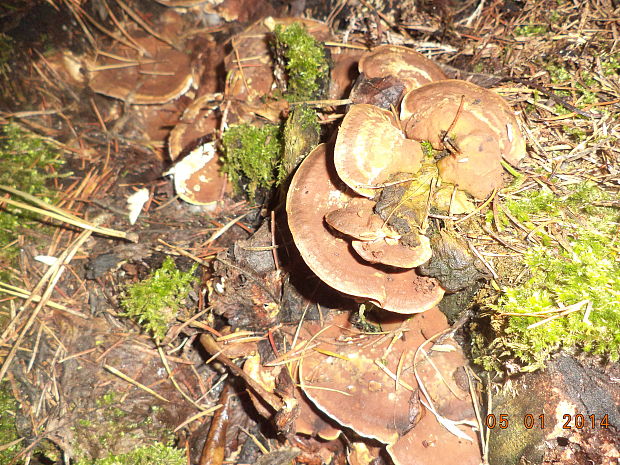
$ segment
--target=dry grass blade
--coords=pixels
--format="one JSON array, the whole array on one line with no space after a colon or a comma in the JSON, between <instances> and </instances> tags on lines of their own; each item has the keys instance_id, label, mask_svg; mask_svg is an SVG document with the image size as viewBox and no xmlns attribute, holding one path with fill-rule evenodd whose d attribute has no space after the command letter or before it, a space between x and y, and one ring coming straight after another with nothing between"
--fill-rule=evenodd
<instances>
[{"instance_id":1,"label":"dry grass blade","mask_svg":"<svg viewBox=\"0 0 620 465\"><path fill-rule=\"evenodd\" d=\"M396 374L395 374L380 361L375 359L375 364L388 376L392 379L399 385L412 392L415 392L415 388L414 388L402 379Z\"/></svg>"},{"instance_id":2,"label":"dry grass blade","mask_svg":"<svg viewBox=\"0 0 620 465\"><path fill-rule=\"evenodd\" d=\"M459 424L467 424L472 425L467 422L456 422L440 415L435 408L431 397L422 381L417 369L417 357L420 352L422 352L427 355L423 347L436 339L451 332L452 328L449 328L432 336L422 343L417 349L413 358L414 374L420 390L426 400L420 399L422 404L435 416L438 422L454 435L462 439L473 441L472 438L462 431L456 426Z\"/></svg>"},{"instance_id":3,"label":"dry grass blade","mask_svg":"<svg viewBox=\"0 0 620 465\"><path fill-rule=\"evenodd\" d=\"M303 376L303 366L302 368L303 361L303 357L299 362L298 366L299 380L299 384L297 385L302 391L306 391L312 389L316 390L320 390L334 392L344 395L348 396L352 396L352 394L344 391L338 390L333 388L317 386L310 386L304 383Z\"/></svg>"},{"instance_id":4,"label":"dry grass blade","mask_svg":"<svg viewBox=\"0 0 620 465\"><path fill-rule=\"evenodd\" d=\"M5 203L67 223L82 229L106 236L115 237L129 240L133 242L137 242L138 238L136 233L120 231L100 226L82 219L75 215L65 210L46 203L35 197L11 187L10 186L0 185L0 189L15 195L20 196L43 208L34 207L25 203L6 198L0 199L0 203Z\"/></svg>"},{"instance_id":5,"label":"dry grass blade","mask_svg":"<svg viewBox=\"0 0 620 465\"><path fill-rule=\"evenodd\" d=\"M488 453L486 455L487 445L486 443L487 439L484 433L482 415L479 401L478 397L474 388L474 382L472 379L475 375L469 366L465 366L465 371L467 376L470 395L472 399L474 410L478 424L478 438L479 436L483 457L483 463L488 463L487 457Z\"/></svg>"},{"instance_id":6,"label":"dry grass blade","mask_svg":"<svg viewBox=\"0 0 620 465\"><path fill-rule=\"evenodd\" d=\"M133 385L162 401L167 402L171 402L153 390L134 379L117 369L111 366L107 365L102 366L111 373L115 375Z\"/></svg>"},{"instance_id":7,"label":"dry grass blade","mask_svg":"<svg viewBox=\"0 0 620 465\"><path fill-rule=\"evenodd\" d=\"M136 50L143 50L142 46L136 41L131 36L125 29L120 22L116 17L106 1L102 0L102 1L109 16L117 28L117 29L121 31L122 35L126 37L131 43L133 43Z\"/></svg>"},{"instance_id":8,"label":"dry grass blade","mask_svg":"<svg viewBox=\"0 0 620 465\"><path fill-rule=\"evenodd\" d=\"M75 4L70 0L65 0L64 2L67 7L71 12L76 20L79 24L88 40L93 48L97 48L96 40L86 25L84 21L81 16L76 9L83 11L79 5Z\"/></svg>"},{"instance_id":9,"label":"dry grass blade","mask_svg":"<svg viewBox=\"0 0 620 465\"><path fill-rule=\"evenodd\" d=\"M11 295L25 299L27 299L32 295L28 290L15 286L2 282L0 282L0 293ZM80 313L71 311L65 306L52 301L47 301L45 305L58 310L67 311L78 316L82 318L88 318ZM41 298L40 296L33 296L32 301L36 302L40 302Z\"/></svg>"},{"instance_id":10,"label":"dry grass blade","mask_svg":"<svg viewBox=\"0 0 620 465\"><path fill-rule=\"evenodd\" d=\"M162 239L158 239L158 242L167 247L173 250L179 254L187 257L193 260L202 266L206 266L207 262L201 258L194 255L184 249L168 243Z\"/></svg>"},{"instance_id":11,"label":"dry grass blade","mask_svg":"<svg viewBox=\"0 0 620 465\"><path fill-rule=\"evenodd\" d=\"M465 221L481 211L493 200L496 195L498 189L494 189L487 199L479 206L474 210L465 216L461 218L460 218L454 222L455 225Z\"/></svg>"},{"instance_id":12,"label":"dry grass blade","mask_svg":"<svg viewBox=\"0 0 620 465\"><path fill-rule=\"evenodd\" d=\"M584 300L571 305L566 307L562 307L554 310L555 314L543 320L530 324L527 328L528 330L533 329L537 327L547 323L551 321L575 312L580 311L586 305L586 312L589 307L590 301Z\"/></svg>"},{"instance_id":13,"label":"dry grass blade","mask_svg":"<svg viewBox=\"0 0 620 465\"><path fill-rule=\"evenodd\" d=\"M220 228L208 239L206 243L208 244L214 241L218 238L222 236L225 232L250 213L251 212L248 212L238 216L230 221Z\"/></svg>"},{"instance_id":14,"label":"dry grass blade","mask_svg":"<svg viewBox=\"0 0 620 465\"><path fill-rule=\"evenodd\" d=\"M279 411L282 406L282 400L277 396L266 389L257 381L250 377L229 358L223 354L221 349L212 336L206 334L202 334L199 339L200 342L204 349L213 355L213 358L218 360L222 363L227 366L230 371L236 376L242 378L255 393L269 406L275 411Z\"/></svg>"},{"instance_id":15,"label":"dry grass blade","mask_svg":"<svg viewBox=\"0 0 620 465\"><path fill-rule=\"evenodd\" d=\"M91 235L92 231L86 230L81 233L78 237L61 255L57 263L50 267L47 273L43 277L35 289L41 289L48 282L47 288L41 297L39 302L24 325L20 333L14 342L0 369L0 381L4 378L18 350L21 343L34 323L39 313L51 295L66 266L72 259L79 249ZM8 325L7 331L15 321ZM33 291L33 296L37 294ZM29 299L27 303L33 300Z\"/></svg>"},{"instance_id":16,"label":"dry grass blade","mask_svg":"<svg viewBox=\"0 0 620 465\"><path fill-rule=\"evenodd\" d=\"M176 427L173 431L176 432L180 430L189 424L205 416L207 416L218 410L224 406L222 404L218 404L208 409L203 410L192 416L188 418Z\"/></svg>"},{"instance_id":17,"label":"dry grass blade","mask_svg":"<svg viewBox=\"0 0 620 465\"><path fill-rule=\"evenodd\" d=\"M169 39L159 34L152 28L135 12L125 3L121 0L115 0L127 14L146 31L153 36L158 39L174 48L174 49L179 50L179 47L175 44Z\"/></svg>"},{"instance_id":18,"label":"dry grass blade","mask_svg":"<svg viewBox=\"0 0 620 465\"><path fill-rule=\"evenodd\" d=\"M24 440L26 438L22 437L14 440L8 443L0 445L0 452L7 450L18 444Z\"/></svg>"}]
</instances>

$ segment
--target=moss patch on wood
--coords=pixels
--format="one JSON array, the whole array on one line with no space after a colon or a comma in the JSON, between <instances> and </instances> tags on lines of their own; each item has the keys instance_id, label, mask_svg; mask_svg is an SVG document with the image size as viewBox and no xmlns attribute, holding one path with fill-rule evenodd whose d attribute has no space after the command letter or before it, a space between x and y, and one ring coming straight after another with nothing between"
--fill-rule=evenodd
<instances>
[{"instance_id":1,"label":"moss patch on wood","mask_svg":"<svg viewBox=\"0 0 620 465\"><path fill-rule=\"evenodd\" d=\"M222 135L223 155L223 171L228 174L230 180L237 191L246 191L250 200L254 200L257 188L271 188L276 181L282 157L282 137L280 127L276 125L266 125L259 127L246 124L231 127Z\"/></svg>"},{"instance_id":2,"label":"moss patch on wood","mask_svg":"<svg viewBox=\"0 0 620 465\"><path fill-rule=\"evenodd\" d=\"M287 88L284 96L289 102L302 101L320 98L328 78L329 67L323 46L310 35L300 23L295 23L287 27L278 24L274 31L274 48L276 57L279 61L283 61L287 77Z\"/></svg>"},{"instance_id":3,"label":"moss patch on wood","mask_svg":"<svg viewBox=\"0 0 620 465\"><path fill-rule=\"evenodd\" d=\"M56 192L48 187L49 180L58 176L57 170L62 165L61 152L42 139L27 133L14 124L4 126L0 135L0 184L9 186L38 197L49 203L53 203L58 197ZM41 223L34 221L35 216L14 207L7 206L0 208L0 243L4 246L14 241L17 237L20 231ZM10 259L18 248L1 248L0 253L0 258Z\"/></svg>"}]
</instances>

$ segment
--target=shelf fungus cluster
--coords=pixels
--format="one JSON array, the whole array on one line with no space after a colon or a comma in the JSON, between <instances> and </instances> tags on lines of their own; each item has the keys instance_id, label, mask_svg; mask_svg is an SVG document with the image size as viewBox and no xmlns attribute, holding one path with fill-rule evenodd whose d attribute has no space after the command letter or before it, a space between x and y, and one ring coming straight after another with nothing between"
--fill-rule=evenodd
<instances>
[{"instance_id":1,"label":"shelf fungus cluster","mask_svg":"<svg viewBox=\"0 0 620 465\"><path fill-rule=\"evenodd\" d=\"M511 164L517 164L525 154L525 143L514 115L507 103L493 92L465 81L447 79L436 65L421 55L401 47L383 46L361 59L359 67L362 73L353 90L355 102L360 102L364 79L375 80L368 88L380 92L365 101L373 102L352 104L343 120L334 144L318 146L302 163L292 180L287 201L288 222L295 242L304 260L318 277L341 292L368 300L386 310L407 314L422 312L434 307L442 298L445 286L433 278L420 276L415 269L430 260L433 254L429 239L427 215L431 209L444 214L458 214L472 211L473 205L468 196L482 200L502 186L502 159ZM404 96L396 92L381 93L384 88L404 89ZM387 87L375 84L388 82ZM396 114L400 102L400 114Z\"/></svg>"},{"instance_id":2,"label":"shelf fungus cluster","mask_svg":"<svg viewBox=\"0 0 620 465\"><path fill-rule=\"evenodd\" d=\"M291 333L298 331L299 343L288 352L267 363L260 363L258 353L246 360L243 370L253 383L251 398L258 411L267 416L276 410L275 423L283 432L317 436L327 441L337 439L344 427L360 435L351 446L349 464L368 464L370 460L356 457L357 451L371 447L367 439L375 440L374 447L383 444L395 465L426 465L458 462L463 465L476 465L480 463L479 442L474 428L475 418L465 368L467 361L456 341L449 336L434 344L428 340L429 335L440 334L448 329L446 318L437 308L417 318L384 323L384 332L376 334L365 333L352 326L346 312L332 314L324 323L306 321ZM372 455L379 455L378 447Z\"/></svg>"}]
</instances>

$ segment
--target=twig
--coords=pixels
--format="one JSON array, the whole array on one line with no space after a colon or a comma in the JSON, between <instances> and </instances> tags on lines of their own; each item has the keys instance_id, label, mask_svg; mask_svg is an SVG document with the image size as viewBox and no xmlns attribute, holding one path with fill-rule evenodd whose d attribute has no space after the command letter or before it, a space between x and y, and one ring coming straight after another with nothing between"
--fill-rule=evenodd
<instances>
[{"instance_id":1,"label":"twig","mask_svg":"<svg viewBox=\"0 0 620 465\"><path fill-rule=\"evenodd\" d=\"M164 241L164 240L159 237L158 242L171 249L175 251L180 255L182 255L192 259L202 266L206 266L208 263L204 260L179 247L175 246Z\"/></svg>"},{"instance_id":2,"label":"twig","mask_svg":"<svg viewBox=\"0 0 620 465\"><path fill-rule=\"evenodd\" d=\"M464 106L464 99L465 95L461 95L459 106L455 115L450 125L446 131L442 141L446 146L445 140L450 138L449 134L452 132L460 116Z\"/></svg>"},{"instance_id":3,"label":"twig","mask_svg":"<svg viewBox=\"0 0 620 465\"><path fill-rule=\"evenodd\" d=\"M207 438L203 447L199 461L199 465L222 465L225 457L226 433L231 422L230 415L231 404L230 400L232 387L227 383L222 390L219 400L219 404L223 407L216 412L211 421Z\"/></svg>"},{"instance_id":4,"label":"twig","mask_svg":"<svg viewBox=\"0 0 620 465\"><path fill-rule=\"evenodd\" d=\"M229 368L233 374L243 379L254 392L274 411L279 411L282 406L282 401L279 397L265 389L260 383L249 376L229 358L223 354L219 346L215 341L212 336L206 334L202 334L199 339L202 346L218 360Z\"/></svg>"},{"instance_id":5,"label":"twig","mask_svg":"<svg viewBox=\"0 0 620 465\"><path fill-rule=\"evenodd\" d=\"M227 223L215 232L206 242L206 244L208 244L214 241L221 236L229 229L246 216L251 212L247 212L233 219Z\"/></svg>"},{"instance_id":6,"label":"twig","mask_svg":"<svg viewBox=\"0 0 620 465\"><path fill-rule=\"evenodd\" d=\"M0 282L0 292L4 293L25 299L29 298L31 294L28 290L15 286L2 282ZM50 300L51 301L46 302L45 305L58 310L65 311L81 318L87 319L88 317L78 312L72 311L63 305ZM41 300L40 296L33 296L31 301L38 302Z\"/></svg>"}]
</instances>

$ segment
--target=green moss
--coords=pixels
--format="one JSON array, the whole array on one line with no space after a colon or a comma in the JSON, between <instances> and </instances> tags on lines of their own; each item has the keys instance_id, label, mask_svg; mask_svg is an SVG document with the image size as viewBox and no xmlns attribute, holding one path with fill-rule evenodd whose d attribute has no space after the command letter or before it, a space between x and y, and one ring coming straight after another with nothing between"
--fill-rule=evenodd
<instances>
[{"instance_id":1,"label":"green moss","mask_svg":"<svg viewBox=\"0 0 620 465\"><path fill-rule=\"evenodd\" d=\"M550 219L562 225L566 243L562 249L551 245L552 237L539 228L540 237L547 239L541 246L530 249L525 255L524 260L529 272L529 279L523 284L505 289L498 302L490 307L498 312L492 323L496 338L489 344L478 339L477 361L488 369L497 368L507 357L516 360L521 371L529 371L542 367L550 354L559 349L580 350L603 356L615 362L620 359L620 266L617 241L618 215L614 209L594 206L597 201L609 200L609 196L590 182L574 186L568 195L558 197L546 188L507 203L510 212L524 224L533 226L532 221ZM532 328L531 325L554 313L546 313L543 317L514 315L502 317L502 313L517 314L546 312L572 306L576 310Z\"/></svg>"},{"instance_id":2,"label":"green moss","mask_svg":"<svg viewBox=\"0 0 620 465\"><path fill-rule=\"evenodd\" d=\"M517 36L527 36L525 37L543 35L548 31L548 27L546 25L538 24L531 24L529 25L523 25L515 27L514 34Z\"/></svg>"},{"instance_id":3,"label":"green moss","mask_svg":"<svg viewBox=\"0 0 620 465\"><path fill-rule=\"evenodd\" d=\"M556 63L550 63L546 65L546 69L550 76L551 82L555 84L564 84L571 81L572 77L571 72L564 67Z\"/></svg>"},{"instance_id":4,"label":"green moss","mask_svg":"<svg viewBox=\"0 0 620 465\"><path fill-rule=\"evenodd\" d=\"M258 127L246 124L231 127L222 135L223 155L223 171L227 173L232 183L237 189L242 188L247 192L252 201L255 197L256 188L270 188L275 183L282 157L282 135L279 127L275 125L266 125L262 127Z\"/></svg>"},{"instance_id":5,"label":"green moss","mask_svg":"<svg viewBox=\"0 0 620 465\"><path fill-rule=\"evenodd\" d=\"M484 71L484 67L483 63L479 62L473 66L473 72L476 73L481 73Z\"/></svg>"},{"instance_id":6,"label":"green moss","mask_svg":"<svg viewBox=\"0 0 620 465\"><path fill-rule=\"evenodd\" d=\"M192 288L195 279L194 274L196 264L187 272L183 272L177 269L174 262L170 257L166 257L161 267L144 280L138 283L128 286L124 295L120 301L124 311L123 315L135 320L146 331L152 334L156 341L160 342L164 337L169 327L175 319L180 307Z\"/></svg>"},{"instance_id":7,"label":"green moss","mask_svg":"<svg viewBox=\"0 0 620 465\"><path fill-rule=\"evenodd\" d=\"M128 453L116 455L111 455L102 459L94 460L79 460L76 465L184 465L186 462L185 451L180 449L159 443L155 443L151 445L137 448Z\"/></svg>"},{"instance_id":8,"label":"green moss","mask_svg":"<svg viewBox=\"0 0 620 465\"><path fill-rule=\"evenodd\" d=\"M562 128L563 132L575 142L582 142L586 140L587 134L585 130L581 128L564 125Z\"/></svg>"},{"instance_id":9,"label":"green moss","mask_svg":"<svg viewBox=\"0 0 620 465\"><path fill-rule=\"evenodd\" d=\"M117 398L117 393L113 391L107 391L104 395L96 400L96 403L97 407L105 407L113 405L116 402Z\"/></svg>"},{"instance_id":10,"label":"green moss","mask_svg":"<svg viewBox=\"0 0 620 465\"><path fill-rule=\"evenodd\" d=\"M283 181L299 164L320 142L320 127L316 112L311 108L305 105L298 105L293 108L284 126L283 137L284 146L282 163L280 164L278 172L278 182Z\"/></svg>"},{"instance_id":11,"label":"green moss","mask_svg":"<svg viewBox=\"0 0 620 465\"><path fill-rule=\"evenodd\" d=\"M559 23L562 17L557 10L553 10L549 16L549 22L553 24Z\"/></svg>"},{"instance_id":12,"label":"green moss","mask_svg":"<svg viewBox=\"0 0 620 465\"><path fill-rule=\"evenodd\" d=\"M577 214L588 219L582 219L581 223L592 226L594 231L598 229L609 234L614 226L614 210L603 207L596 207L595 203L604 201L609 199L609 195L590 182L585 182L571 186L569 192L563 196L558 196L547 187L522 193L520 197L507 200L506 205L512 215L522 222L530 224L533 220L551 218L571 222L571 227L579 232L584 226L575 223L572 214Z\"/></svg>"},{"instance_id":13,"label":"green moss","mask_svg":"<svg viewBox=\"0 0 620 465\"><path fill-rule=\"evenodd\" d=\"M72 428L74 441L71 446L75 461L80 464L90 464L109 463L105 460L131 460L135 451L130 454L118 455L105 457L109 454L115 454L126 451L130 448L143 448L158 443L171 444L174 438L174 433L167 428L158 418L158 413L162 410L156 406L151 407L149 413L140 409L134 410L122 403L118 393L111 389L95 400L96 408L83 410L72 413L79 418Z\"/></svg>"},{"instance_id":14,"label":"green moss","mask_svg":"<svg viewBox=\"0 0 620 465\"><path fill-rule=\"evenodd\" d=\"M62 164L61 153L53 147L41 139L25 133L17 125L9 124L3 127L0 137L0 184L10 186L40 198L46 202L53 203L57 198L57 193L46 186L51 178L59 176L56 171ZM8 206L0 209L0 244L5 245L11 243L16 239L20 229L31 227L36 224L34 220L35 216L16 208ZM17 248L10 250L4 249L0 251L0 261L3 255L7 260L16 252Z\"/></svg>"},{"instance_id":15,"label":"green moss","mask_svg":"<svg viewBox=\"0 0 620 465\"><path fill-rule=\"evenodd\" d=\"M430 157L434 158L434 157L438 152L437 150L433 148L432 144L428 141L421 141L421 145L423 153L426 157Z\"/></svg>"},{"instance_id":16,"label":"green moss","mask_svg":"<svg viewBox=\"0 0 620 465\"><path fill-rule=\"evenodd\" d=\"M15 441L20 437L17 432L15 424L17 408L18 408L17 402L10 392L9 387L7 383L0 383L0 446L5 446ZM0 451L0 464L10 463L13 458L20 452L23 447L23 443L18 443ZM23 463L21 460L15 463Z\"/></svg>"},{"instance_id":17,"label":"green moss","mask_svg":"<svg viewBox=\"0 0 620 465\"><path fill-rule=\"evenodd\" d=\"M599 102L597 94L591 90L597 87L598 83L592 74L587 71L570 71L565 67L557 63L548 63L545 67L550 77L552 83L565 86L571 86L579 97L575 104L578 108L582 108L588 105ZM557 104L553 107L557 114L569 114L571 111L561 105ZM571 92L564 90L553 91L557 96L570 99L572 97Z\"/></svg>"},{"instance_id":18,"label":"green moss","mask_svg":"<svg viewBox=\"0 0 620 465\"><path fill-rule=\"evenodd\" d=\"M620 54L615 54L610 56L603 56L601 59L601 66L603 70L604 75L609 76L620 73Z\"/></svg>"},{"instance_id":19,"label":"green moss","mask_svg":"<svg viewBox=\"0 0 620 465\"><path fill-rule=\"evenodd\" d=\"M320 98L328 78L329 67L323 46L310 35L300 23L295 23L285 28L278 24L274 31L274 49L277 60L283 62L287 77L287 88L284 97L289 101L302 101Z\"/></svg>"},{"instance_id":20,"label":"green moss","mask_svg":"<svg viewBox=\"0 0 620 465\"><path fill-rule=\"evenodd\" d=\"M15 42L11 37L5 34L0 34L0 69L7 65L9 61L14 55Z\"/></svg>"}]
</instances>

